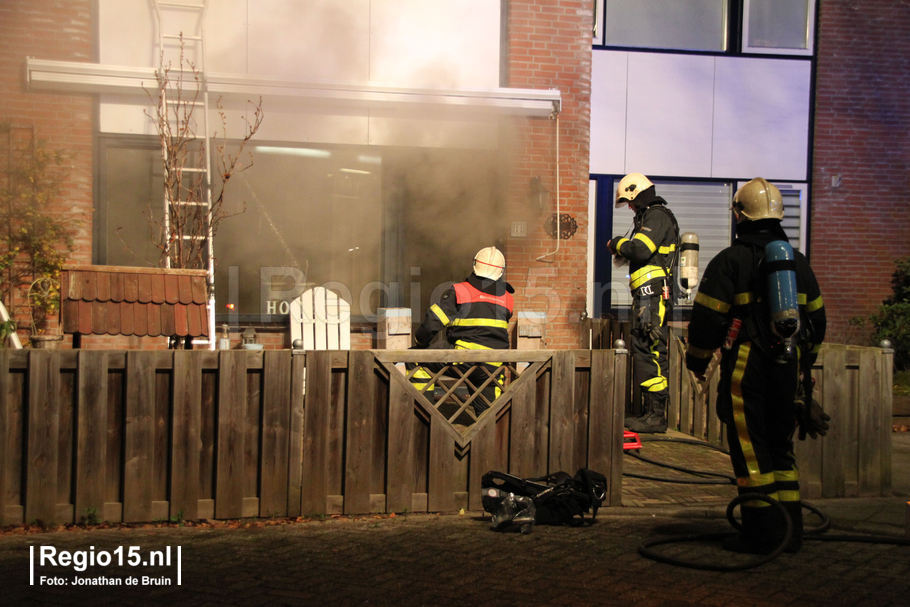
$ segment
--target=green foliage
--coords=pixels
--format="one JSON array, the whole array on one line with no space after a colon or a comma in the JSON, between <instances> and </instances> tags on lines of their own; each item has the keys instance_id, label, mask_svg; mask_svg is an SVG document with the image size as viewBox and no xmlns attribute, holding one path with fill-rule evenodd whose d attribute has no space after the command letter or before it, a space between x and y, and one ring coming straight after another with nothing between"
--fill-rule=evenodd
<instances>
[{"instance_id":1,"label":"green foliage","mask_svg":"<svg viewBox=\"0 0 910 607\"><path fill-rule=\"evenodd\" d=\"M896 268L892 276L892 283L893 295L882 303L877 314L873 315L870 319L874 328L873 338L877 344L886 339L890 341L894 350L894 362L896 370L903 370L910 369L910 256L896 261Z\"/></svg>"},{"instance_id":2,"label":"green foliage","mask_svg":"<svg viewBox=\"0 0 910 607\"><path fill-rule=\"evenodd\" d=\"M32 333L41 333L46 327L48 316L57 313L59 306L59 278L62 267L73 247L73 222L52 211L51 206L58 202L67 172L65 155L60 151L47 149L42 142L29 138L25 144L13 137L12 130L8 124L0 124L0 136L6 135L6 161L0 168L0 296L13 313L17 292L25 295L32 314Z\"/></svg>"}]
</instances>

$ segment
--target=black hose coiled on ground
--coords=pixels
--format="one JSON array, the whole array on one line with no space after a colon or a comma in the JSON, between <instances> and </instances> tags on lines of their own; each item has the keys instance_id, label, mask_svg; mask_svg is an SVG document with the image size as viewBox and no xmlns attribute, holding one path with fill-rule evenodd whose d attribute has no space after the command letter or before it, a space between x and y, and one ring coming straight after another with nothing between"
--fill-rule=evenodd
<instances>
[{"instance_id":1,"label":"black hose coiled on ground","mask_svg":"<svg viewBox=\"0 0 910 607\"><path fill-rule=\"evenodd\" d=\"M736 531L696 534L647 539L637 549L641 555L656 561L689 568L717 571L737 571L758 567L778 557L791 542L793 531L793 523L788 513L778 501L764 494L751 493L738 495L726 507L726 518ZM721 541L736 534L742 527L733 514L736 506L746 501L763 501L778 509L786 522L786 531L778 546L770 552L744 563L728 564L697 563L665 555L651 549L657 546L684 542L709 541ZM820 518L820 525L804 528L802 540L861 542L898 545L910 545L910 538L882 535L856 534L824 534L831 526L830 519L815 506L801 500L800 506ZM624 473L624 476L667 482L701 484L722 484L735 483L735 479L722 474L692 470L648 459L636 453L628 453L642 461L701 477L712 476L722 477L728 480L683 480ZM669 437L649 437L641 441L666 442L677 442L705 446L726 453L721 447L700 440Z\"/></svg>"}]
</instances>

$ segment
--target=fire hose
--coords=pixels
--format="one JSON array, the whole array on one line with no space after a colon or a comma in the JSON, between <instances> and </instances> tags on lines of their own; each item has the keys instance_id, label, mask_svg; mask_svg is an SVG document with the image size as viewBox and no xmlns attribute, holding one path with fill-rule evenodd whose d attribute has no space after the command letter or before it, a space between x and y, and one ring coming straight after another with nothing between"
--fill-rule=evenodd
<instances>
[{"instance_id":1,"label":"fire hose","mask_svg":"<svg viewBox=\"0 0 910 607\"><path fill-rule=\"evenodd\" d=\"M760 566L777 558L790 543L793 535L793 522L781 503L766 494L746 493L737 496L728 503L725 515L734 531L689 534L647 539L640 544L638 551L644 557L663 563L689 568L714 571L740 571ZM735 516L735 508L746 501L763 501L779 512L786 524L786 530L778 545L770 552L741 563L723 564L696 562L666 555L653 549L658 546L689 542L721 541L738 533L743 528ZM826 534L832 525L830 519L816 507L802 500L800 506L816 516L821 521L817 526L804 528L802 540L853 542L899 545L910 545L910 538L885 535L863 534ZM696 484L735 484L735 478L723 474L689 469L646 458L637 453L626 451L629 455L647 463L683 472L698 477L693 479L679 479L622 473L626 476L657 481ZM700 440L667 437L646 439L642 442L654 441L678 442L708 447L726 453L721 447Z\"/></svg>"}]
</instances>

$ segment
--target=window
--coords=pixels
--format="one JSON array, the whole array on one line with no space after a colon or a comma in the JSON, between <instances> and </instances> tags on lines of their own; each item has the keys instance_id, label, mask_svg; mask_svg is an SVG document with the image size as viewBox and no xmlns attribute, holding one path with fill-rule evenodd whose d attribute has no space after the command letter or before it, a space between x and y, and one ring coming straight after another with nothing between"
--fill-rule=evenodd
<instances>
[{"instance_id":1,"label":"window","mask_svg":"<svg viewBox=\"0 0 910 607\"><path fill-rule=\"evenodd\" d=\"M470 270L470 261L477 249L500 240L508 232L502 226L507 220L500 208L506 164L493 151L340 145L290 146L260 143L253 150L253 166L233 176L225 198L231 210L243 212L222 222L215 237L217 321L279 320L288 313L288 302L310 285L327 285L350 301L354 318L370 319L379 306L408 306L419 319L434 289L445 282L463 279ZM116 265L157 266L160 256L152 234L163 207L160 152L155 138L103 137L100 142L101 157L95 262Z\"/></svg>"},{"instance_id":2,"label":"window","mask_svg":"<svg viewBox=\"0 0 910 607\"><path fill-rule=\"evenodd\" d=\"M743 33L742 52L784 54L809 55L813 53L815 6L815 0L744 0Z\"/></svg>"},{"instance_id":3,"label":"window","mask_svg":"<svg viewBox=\"0 0 910 607\"><path fill-rule=\"evenodd\" d=\"M603 25L604 13L604 0L591 0L594 8L593 27L593 45L602 45L604 42Z\"/></svg>"},{"instance_id":4,"label":"window","mask_svg":"<svg viewBox=\"0 0 910 607\"><path fill-rule=\"evenodd\" d=\"M732 217L730 209L733 191L732 184L724 182L663 181L652 179L658 195L665 199L676 217L681 233L690 232L697 234L699 242L699 279L703 274L709 261L721 250L730 245L732 232ZM613 264L611 271L611 307L631 305L632 300L629 285L628 263L621 266ZM622 225L628 224L627 234L631 233L632 210L620 208L613 210L613 236L623 234ZM619 179L613 182L612 192L615 192ZM601 208L601 212L610 210Z\"/></svg>"},{"instance_id":5,"label":"window","mask_svg":"<svg viewBox=\"0 0 910 607\"><path fill-rule=\"evenodd\" d=\"M727 50L727 40L728 0L605 0L604 35L603 44L609 46L723 52Z\"/></svg>"}]
</instances>

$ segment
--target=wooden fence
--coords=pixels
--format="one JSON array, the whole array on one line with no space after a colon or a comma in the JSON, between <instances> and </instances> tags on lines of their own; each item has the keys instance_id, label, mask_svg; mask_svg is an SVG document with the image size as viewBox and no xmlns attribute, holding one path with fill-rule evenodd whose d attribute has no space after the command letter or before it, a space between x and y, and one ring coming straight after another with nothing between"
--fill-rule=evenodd
<instances>
[{"instance_id":1,"label":"wooden fence","mask_svg":"<svg viewBox=\"0 0 910 607\"><path fill-rule=\"evenodd\" d=\"M627 388L628 354L611 350L500 351L497 358L517 370L501 397L468 429L454 427L417 392L399 369L426 354L412 351L86 351L0 350L0 516L3 524L107 520L114 522L411 511L449 511L481 508L480 476L490 469L528 476L587 467L603 472L610 481L606 505L621 505L622 405ZM481 362L488 352L449 351L448 358L466 363Z\"/></svg>"},{"instance_id":2,"label":"wooden fence","mask_svg":"<svg viewBox=\"0 0 910 607\"><path fill-rule=\"evenodd\" d=\"M815 383L814 397L832 418L828 435L814 440L796 441L795 449L800 472L802 495L807 498L891 495L891 445L893 352L877 348L824 344L813 368ZM704 394L697 390L684 364L684 346L677 331L670 334L670 400L668 416L671 428L718 445L726 446L724 429L714 410L719 376L718 372L710 373Z\"/></svg>"}]
</instances>

